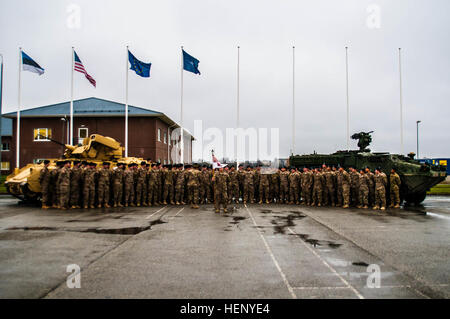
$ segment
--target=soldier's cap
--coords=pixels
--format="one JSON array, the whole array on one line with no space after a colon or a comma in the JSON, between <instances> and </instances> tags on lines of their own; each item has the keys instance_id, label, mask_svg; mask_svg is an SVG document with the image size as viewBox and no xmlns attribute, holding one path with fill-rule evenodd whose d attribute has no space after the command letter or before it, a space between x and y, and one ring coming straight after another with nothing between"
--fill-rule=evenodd
<instances>
[{"instance_id":1,"label":"soldier's cap","mask_svg":"<svg viewBox=\"0 0 450 319\"><path fill-rule=\"evenodd\" d=\"M89 166L95 166L93 167L97 166L97 164L93 162L91 162L90 161Z\"/></svg>"},{"instance_id":2,"label":"soldier's cap","mask_svg":"<svg viewBox=\"0 0 450 319\"><path fill-rule=\"evenodd\" d=\"M81 163L82 165L86 165L89 163L86 161L82 161Z\"/></svg>"},{"instance_id":3,"label":"soldier's cap","mask_svg":"<svg viewBox=\"0 0 450 319\"><path fill-rule=\"evenodd\" d=\"M108 162L103 162L102 166L103 165L110 165L110 163Z\"/></svg>"},{"instance_id":4,"label":"soldier's cap","mask_svg":"<svg viewBox=\"0 0 450 319\"><path fill-rule=\"evenodd\" d=\"M75 165L80 163L80 161L78 160L74 160L73 163Z\"/></svg>"},{"instance_id":5,"label":"soldier's cap","mask_svg":"<svg viewBox=\"0 0 450 319\"><path fill-rule=\"evenodd\" d=\"M193 166L191 164L187 164L183 166L186 168L184 169L190 168Z\"/></svg>"},{"instance_id":6,"label":"soldier's cap","mask_svg":"<svg viewBox=\"0 0 450 319\"><path fill-rule=\"evenodd\" d=\"M156 167L157 165L158 164L155 163L151 164L151 167Z\"/></svg>"},{"instance_id":7,"label":"soldier's cap","mask_svg":"<svg viewBox=\"0 0 450 319\"><path fill-rule=\"evenodd\" d=\"M148 164L144 161L143 161L139 164L144 165Z\"/></svg>"},{"instance_id":8,"label":"soldier's cap","mask_svg":"<svg viewBox=\"0 0 450 319\"><path fill-rule=\"evenodd\" d=\"M243 164L239 164L238 168L239 167L243 167L244 165Z\"/></svg>"},{"instance_id":9,"label":"soldier's cap","mask_svg":"<svg viewBox=\"0 0 450 319\"><path fill-rule=\"evenodd\" d=\"M134 164L133 163L129 163L128 166L128 167L132 167Z\"/></svg>"},{"instance_id":10,"label":"soldier's cap","mask_svg":"<svg viewBox=\"0 0 450 319\"><path fill-rule=\"evenodd\" d=\"M377 167L376 170L381 171L381 167Z\"/></svg>"},{"instance_id":11,"label":"soldier's cap","mask_svg":"<svg viewBox=\"0 0 450 319\"><path fill-rule=\"evenodd\" d=\"M45 164L49 164L50 162L50 160L44 160L43 164L44 163Z\"/></svg>"},{"instance_id":12,"label":"soldier's cap","mask_svg":"<svg viewBox=\"0 0 450 319\"><path fill-rule=\"evenodd\" d=\"M150 167L152 165L150 163L146 163L146 167Z\"/></svg>"}]
</instances>

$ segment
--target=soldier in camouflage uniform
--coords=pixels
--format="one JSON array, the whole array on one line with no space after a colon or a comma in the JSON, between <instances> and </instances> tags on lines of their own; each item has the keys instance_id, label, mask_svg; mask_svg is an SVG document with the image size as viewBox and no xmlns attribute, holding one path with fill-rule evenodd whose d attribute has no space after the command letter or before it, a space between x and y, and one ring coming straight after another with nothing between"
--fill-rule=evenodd
<instances>
[{"instance_id":1,"label":"soldier in camouflage uniform","mask_svg":"<svg viewBox=\"0 0 450 319\"><path fill-rule=\"evenodd\" d=\"M178 173L176 177L175 184L175 199L176 205L183 205L185 204L184 199L184 194L185 188L184 190L185 182L185 172L183 169L183 164L179 164L178 167Z\"/></svg>"},{"instance_id":2,"label":"soldier in camouflage uniform","mask_svg":"<svg viewBox=\"0 0 450 319\"><path fill-rule=\"evenodd\" d=\"M206 201L211 204L213 197L212 191L211 172L206 165L202 168L202 177L203 199L205 203Z\"/></svg>"},{"instance_id":3,"label":"soldier in camouflage uniform","mask_svg":"<svg viewBox=\"0 0 450 319\"><path fill-rule=\"evenodd\" d=\"M82 176L83 171L80 167L81 164L80 161L74 161L70 176L70 202L71 208L80 208L80 196L81 192Z\"/></svg>"},{"instance_id":4,"label":"soldier in camouflage uniform","mask_svg":"<svg viewBox=\"0 0 450 319\"><path fill-rule=\"evenodd\" d=\"M158 170L157 168L157 164L152 164L149 172L147 176L147 201L149 206L154 206L152 205L159 206L158 199L157 180L159 176Z\"/></svg>"},{"instance_id":5,"label":"soldier in camouflage uniform","mask_svg":"<svg viewBox=\"0 0 450 319\"><path fill-rule=\"evenodd\" d=\"M311 191L313 183L313 178L312 173L307 167L303 168L303 173L301 176L301 183L302 193L303 203L308 206L312 205L312 200Z\"/></svg>"},{"instance_id":6,"label":"soldier in camouflage uniform","mask_svg":"<svg viewBox=\"0 0 450 319\"><path fill-rule=\"evenodd\" d=\"M50 188L52 195L52 208L59 208L60 201L59 198L59 191L58 178L60 171L62 168L63 163L62 161L58 161L57 160L55 169L53 169L50 173Z\"/></svg>"},{"instance_id":7,"label":"soldier in camouflage uniform","mask_svg":"<svg viewBox=\"0 0 450 319\"><path fill-rule=\"evenodd\" d=\"M270 175L270 202L274 202L276 201L278 202L280 196L279 192L280 188L280 175L279 170L277 170Z\"/></svg>"},{"instance_id":8,"label":"soldier in camouflage uniform","mask_svg":"<svg viewBox=\"0 0 450 319\"><path fill-rule=\"evenodd\" d=\"M169 203L173 205L175 204L174 200L173 187L173 182L174 170L172 170L172 166L170 165L165 165L165 167L163 170L164 183L163 200L163 204L166 205Z\"/></svg>"},{"instance_id":9,"label":"soldier in camouflage uniform","mask_svg":"<svg viewBox=\"0 0 450 319\"><path fill-rule=\"evenodd\" d=\"M113 170L112 175L113 197L113 207L123 207L122 202L123 195L124 173L124 163L119 162L115 168Z\"/></svg>"},{"instance_id":10,"label":"soldier in camouflage uniform","mask_svg":"<svg viewBox=\"0 0 450 319\"><path fill-rule=\"evenodd\" d=\"M146 198L147 194L147 189L146 185L147 175L146 162L142 161L140 166L136 171L136 191L135 195L136 199L136 206L139 207L142 205L147 207L147 202Z\"/></svg>"},{"instance_id":11,"label":"soldier in camouflage uniform","mask_svg":"<svg viewBox=\"0 0 450 319\"><path fill-rule=\"evenodd\" d=\"M360 180L358 171L354 168L350 166L350 173L351 183L350 187L351 195L350 194L351 200L351 205L354 206L359 206L359 180Z\"/></svg>"},{"instance_id":12,"label":"soldier in camouflage uniform","mask_svg":"<svg viewBox=\"0 0 450 319\"><path fill-rule=\"evenodd\" d=\"M401 180L399 176L396 172L394 168L391 169L390 180L390 207L393 208L400 208L400 190Z\"/></svg>"},{"instance_id":13,"label":"soldier in camouflage uniform","mask_svg":"<svg viewBox=\"0 0 450 319\"><path fill-rule=\"evenodd\" d=\"M324 205L330 205L334 207L335 205L335 174L330 167L325 167L324 174L325 181L324 190Z\"/></svg>"},{"instance_id":14,"label":"soldier in camouflage uniform","mask_svg":"<svg viewBox=\"0 0 450 319\"><path fill-rule=\"evenodd\" d=\"M83 174L83 206L85 209L90 208L95 208L94 203L95 205L95 193L96 175L97 173L96 168L96 164L94 163L88 163L86 168L84 169Z\"/></svg>"},{"instance_id":15,"label":"soldier in camouflage uniform","mask_svg":"<svg viewBox=\"0 0 450 319\"><path fill-rule=\"evenodd\" d=\"M239 202L239 181L238 170L237 172L234 166L232 166L229 174L230 180L230 190L229 192L230 196L228 199L228 200L230 204L233 198L234 198L235 203L238 204Z\"/></svg>"},{"instance_id":16,"label":"soldier in camouflage uniform","mask_svg":"<svg viewBox=\"0 0 450 319\"><path fill-rule=\"evenodd\" d=\"M228 187L230 184L230 178L228 174L224 171L222 167L215 170L215 172L212 178L212 182L214 187L214 200L215 212L218 213L220 212L220 205L222 204L224 209L224 213L227 213L228 193Z\"/></svg>"},{"instance_id":17,"label":"soldier in camouflage uniform","mask_svg":"<svg viewBox=\"0 0 450 319\"><path fill-rule=\"evenodd\" d=\"M155 183L156 192L155 197L156 195L155 201L155 205L159 205L162 204L162 198L163 178L163 173L162 168L160 163L157 163L156 170L157 168L156 185Z\"/></svg>"},{"instance_id":18,"label":"soldier in camouflage uniform","mask_svg":"<svg viewBox=\"0 0 450 319\"><path fill-rule=\"evenodd\" d=\"M270 185L270 174L266 172L262 172L260 175L259 190L259 204L261 204L265 201L266 204L269 204L270 192L269 183Z\"/></svg>"},{"instance_id":19,"label":"soldier in camouflage uniform","mask_svg":"<svg viewBox=\"0 0 450 319\"><path fill-rule=\"evenodd\" d=\"M299 188L300 176L296 169L292 168L290 174L288 178L289 184L289 204L299 204Z\"/></svg>"},{"instance_id":20,"label":"soldier in camouflage uniform","mask_svg":"<svg viewBox=\"0 0 450 319\"><path fill-rule=\"evenodd\" d=\"M98 199L98 204L97 208L101 208L102 206L106 208L110 207L109 203L110 193L111 173L110 166L109 162L103 162L103 167L99 170L98 175L98 187L97 191Z\"/></svg>"},{"instance_id":21,"label":"soldier in camouflage uniform","mask_svg":"<svg viewBox=\"0 0 450 319\"><path fill-rule=\"evenodd\" d=\"M387 179L386 175L382 172L380 168L379 168L375 170L375 205L373 208L374 210L378 209L385 210L386 206L386 193Z\"/></svg>"},{"instance_id":22,"label":"soldier in camouflage uniform","mask_svg":"<svg viewBox=\"0 0 450 319\"><path fill-rule=\"evenodd\" d=\"M128 163L128 167L129 168L124 171L124 206L128 208L129 205L133 207L135 206L134 201L135 196L134 177L134 170L135 164L131 163L129 165Z\"/></svg>"},{"instance_id":23,"label":"soldier in camouflage uniform","mask_svg":"<svg viewBox=\"0 0 450 319\"><path fill-rule=\"evenodd\" d=\"M344 208L348 208L350 203L350 186L351 180L349 175L341 166L337 175L337 179L338 205L336 206L341 206Z\"/></svg>"},{"instance_id":24,"label":"soldier in camouflage uniform","mask_svg":"<svg viewBox=\"0 0 450 319\"><path fill-rule=\"evenodd\" d=\"M359 178L360 178L359 183L359 204L358 208L362 208L367 209L369 204L369 188L370 184L369 181L369 177L361 168Z\"/></svg>"},{"instance_id":25,"label":"soldier in camouflage uniform","mask_svg":"<svg viewBox=\"0 0 450 319\"><path fill-rule=\"evenodd\" d=\"M245 172L244 179L244 199L243 203L246 204L247 202L252 203L254 203L254 173L252 170L251 165L247 166L247 171Z\"/></svg>"},{"instance_id":26,"label":"soldier in camouflage uniform","mask_svg":"<svg viewBox=\"0 0 450 319\"><path fill-rule=\"evenodd\" d=\"M51 176L50 172L48 168L50 164L50 160L45 160L44 163L44 167L41 169L39 177L39 181L41 189L42 197L42 209L46 209L50 208L49 203L51 199L51 195L50 188L51 184L50 179L51 181Z\"/></svg>"},{"instance_id":27,"label":"soldier in camouflage uniform","mask_svg":"<svg viewBox=\"0 0 450 319\"><path fill-rule=\"evenodd\" d=\"M288 170L287 172L285 167L283 167L282 166L280 174L279 172L280 182L279 199L280 203L284 203L283 204L288 202L289 190L289 172Z\"/></svg>"},{"instance_id":28,"label":"soldier in camouflage uniform","mask_svg":"<svg viewBox=\"0 0 450 319\"><path fill-rule=\"evenodd\" d=\"M260 165L257 165L256 169L253 171L254 175L254 200L255 202L259 202L259 187L260 183L261 169Z\"/></svg>"},{"instance_id":29,"label":"soldier in camouflage uniform","mask_svg":"<svg viewBox=\"0 0 450 319\"><path fill-rule=\"evenodd\" d=\"M313 181L312 204L312 206L318 206L318 207L322 206L323 202L323 190L325 182L325 181L324 177L317 167L315 170L314 168Z\"/></svg>"},{"instance_id":30,"label":"soldier in camouflage uniform","mask_svg":"<svg viewBox=\"0 0 450 319\"><path fill-rule=\"evenodd\" d=\"M59 207L60 209L65 210L69 208L70 194L70 170L71 162L69 161L64 161L63 166L59 173L57 183L59 191L59 201L60 199Z\"/></svg>"},{"instance_id":31,"label":"soldier in camouflage uniform","mask_svg":"<svg viewBox=\"0 0 450 319\"><path fill-rule=\"evenodd\" d=\"M375 180L374 175L367 166L365 169L366 176L367 174L369 181L369 206L375 206Z\"/></svg>"},{"instance_id":32,"label":"soldier in camouflage uniform","mask_svg":"<svg viewBox=\"0 0 450 319\"><path fill-rule=\"evenodd\" d=\"M200 173L201 172L196 169L192 168L192 164L187 166L188 169L186 173L187 186L188 196L188 204L191 204L191 208L198 209L199 195L200 177Z\"/></svg>"}]
</instances>

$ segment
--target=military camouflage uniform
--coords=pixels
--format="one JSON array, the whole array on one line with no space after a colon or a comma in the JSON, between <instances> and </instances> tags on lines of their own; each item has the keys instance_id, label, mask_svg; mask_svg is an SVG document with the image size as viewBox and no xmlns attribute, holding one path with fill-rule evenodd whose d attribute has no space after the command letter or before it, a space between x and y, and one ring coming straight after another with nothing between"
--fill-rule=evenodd
<instances>
[{"instance_id":1,"label":"military camouflage uniform","mask_svg":"<svg viewBox=\"0 0 450 319\"><path fill-rule=\"evenodd\" d=\"M359 173L355 170L354 170L349 173L351 178L351 188L350 186L351 194L351 205L356 206L360 205L359 204L359 182L360 178L359 177Z\"/></svg>"},{"instance_id":2,"label":"military camouflage uniform","mask_svg":"<svg viewBox=\"0 0 450 319\"><path fill-rule=\"evenodd\" d=\"M136 191L135 195L136 199L136 204L138 207L142 205L146 205L147 199L146 200L147 195L146 178L147 174L147 170L142 167L139 167L136 172Z\"/></svg>"},{"instance_id":3,"label":"military camouflage uniform","mask_svg":"<svg viewBox=\"0 0 450 319\"><path fill-rule=\"evenodd\" d=\"M390 174L390 199L391 207L395 207L398 208L400 204L400 190L401 180L398 174L394 172Z\"/></svg>"},{"instance_id":4,"label":"military camouflage uniform","mask_svg":"<svg viewBox=\"0 0 450 319\"><path fill-rule=\"evenodd\" d=\"M276 200L277 201L279 200L280 196L279 192L280 186L280 179L278 171L277 172L270 174L270 201L272 202Z\"/></svg>"},{"instance_id":5,"label":"military camouflage uniform","mask_svg":"<svg viewBox=\"0 0 450 319\"><path fill-rule=\"evenodd\" d=\"M380 174L375 174L375 207L373 208L382 208L382 209L386 207L386 191L387 179L386 175L382 172L378 173Z\"/></svg>"},{"instance_id":6,"label":"military camouflage uniform","mask_svg":"<svg viewBox=\"0 0 450 319\"><path fill-rule=\"evenodd\" d=\"M67 209L69 204L70 196L70 168L66 167L63 167L60 171L59 173L57 182L59 191L59 207L62 209Z\"/></svg>"},{"instance_id":7,"label":"military camouflage uniform","mask_svg":"<svg viewBox=\"0 0 450 319\"><path fill-rule=\"evenodd\" d=\"M158 183L159 173L157 169L153 168L149 171L149 172L147 176L147 186L148 184L147 193L147 197L148 205L158 205L158 192L159 194L158 187Z\"/></svg>"},{"instance_id":8,"label":"military camouflage uniform","mask_svg":"<svg viewBox=\"0 0 450 319\"><path fill-rule=\"evenodd\" d=\"M285 203L288 201L289 191L289 174L291 174L287 171L280 171L279 175L280 179L280 185L279 198L281 203Z\"/></svg>"},{"instance_id":9,"label":"military camouflage uniform","mask_svg":"<svg viewBox=\"0 0 450 319\"><path fill-rule=\"evenodd\" d=\"M349 206L350 202L350 186L351 180L349 174L344 170L341 172L340 170L337 174L337 189L338 195L337 193L338 206L342 206L346 208Z\"/></svg>"},{"instance_id":10,"label":"military camouflage uniform","mask_svg":"<svg viewBox=\"0 0 450 319\"><path fill-rule=\"evenodd\" d=\"M311 191L313 183L313 176L311 171L305 171L301 176L301 177L302 197L304 202L304 204L309 205L307 206L311 205L312 201Z\"/></svg>"},{"instance_id":11,"label":"military camouflage uniform","mask_svg":"<svg viewBox=\"0 0 450 319\"><path fill-rule=\"evenodd\" d=\"M223 171L221 172L218 171L214 173L213 181L214 189L214 201L215 211L218 212L220 211L220 206L222 203L224 210L224 212L227 212L228 194L228 187L230 183L230 179L229 174Z\"/></svg>"},{"instance_id":12,"label":"military camouflage uniform","mask_svg":"<svg viewBox=\"0 0 450 319\"><path fill-rule=\"evenodd\" d=\"M43 166L45 167L40 171L39 181L41 189L42 197L42 206L46 207L50 205L51 195L50 189L51 185L51 175L48 167Z\"/></svg>"},{"instance_id":13,"label":"military camouflage uniform","mask_svg":"<svg viewBox=\"0 0 450 319\"><path fill-rule=\"evenodd\" d=\"M98 199L98 207L101 207L103 204L105 207L109 207L110 190L111 174L111 170L108 168L101 168L98 173L98 187L97 191Z\"/></svg>"},{"instance_id":14,"label":"military camouflage uniform","mask_svg":"<svg viewBox=\"0 0 450 319\"><path fill-rule=\"evenodd\" d=\"M312 199L312 203L313 207L315 205L320 206L323 204L322 195L323 190L325 181L324 177L321 172L314 172L313 177L313 186Z\"/></svg>"},{"instance_id":15,"label":"military camouflage uniform","mask_svg":"<svg viewBox=\"0 0 450 319\"><path fill-rule=\"evenodd\" d=\"M269 181L270 175L268 174L262 173L261 175L260 173L259 192L259 201L260 205L264 201L267 203L269 203L270 193L269 185Z\"/></svg>"},{"instance_id":16,"label":"military camouflage uniform","mask_svg":"<svg viewBox=\"0 0 450 319\"><path fill-rule=\"evenodd\" d=\"M179 170L176 176L175 185L175 201L177 205L182 204L184 204L184 195L185 175L185 171Z\"/></svg>"},{"instance_id":17,"label":"military camouflage uniform","mask_svg":"<svg viewBox=\"0 0 450 319\"><path fill-rule=\"evenodd\" d=\"M59 191L58 178L61 168L57 166L57 167L50 171L50 189L52 194L51 198L53 206L54 207L58 207L60 203L59 196Z\"/></svg>"},{"instance_id":18,"label":"military camouflage uniform","mask_svg":"<svg viewBox=\"0 0 450 319\"><path fill-rule=\"evenodd\" d=\"M254 172L250 170L245 171L244 180L244 203L254 203Z\"/></svg>"},{"instance_id":19,"label":"military camouflage uniform","mask_svg":"<svg viewBox=\"0 0 450 319\"><path fill-rule=\"evenodd\" d=\"M362 207L367 208L369 204L369 197L370 177L365 173L359 175L359 203L360 207Z\"/></svg>"},{"instance_id":20,"label":"military camouflage uniform","mask_svg":"<svg viewBox=\"0 0 450 319\"><path fill-rule=\"evenodd\" d=\"M95 200L95 188L96 176L97 172L95 168L89 168L91 167L84 169L83 174L83 204L84 208L88 208L89 207L94 208Z\"/></svg>"},{"instance_id":21,"label":"military camouflage uniform","mask_svg":"<svg viewBox=\"0 0 450 319\"><path fill-rule=\"evenodd\" d=\"M123 190L124 180L124 170L118 167L117 167L113 170L112 175L113 195L113 203L114 207L118 206L122 207Z\"/></svg>"},{"instance_id":22,"label":"military camouflage uniform","mask_svg":"<svg viewBox=\"0 0 450 319\"><path fill-rule=\"evenodd\" d=\"M332 170L328 170L323 173L325 179L324 192L324 196L323 201L324 199L324 205L328 205L335 206L335 187L334 183L335 179L335 174Z\"/></svg>"},{"instance_id":23,"label":"military camouflage uniform","mask_svg":"<svg viewBox=\"0 0 450 319\"><path fill-rule=\"evenodd\" d=\"M75 207L79 208L80 206L80 198L82 182L82 176L83 170L79 167L75 167L75 166L71 169L70 180L70 205L75 208Z\"/></svg>"},{"instance_id":24,"label":"military camouflage uniform","mask_svg":"<svg viewBox=\"0 0 450 319\"><path fill-rule=\"evenodd\" d=\"M188 203L189 205L190 203L193 208L198 208L199 198L200 175L200 174L199 170L193 169L189 169L186 174L188 199Z\"/></svg>"},{"instance_id":25,"label":"military camouflage uniform","mask_svg":"<svg viewBox=\"0 0 450 319\"><path fill-rule=\"evenodd\" d=\"M127 208L128 205L133 206L134 206L135 191L134 182L134 170L133 170L129 168L124 171L124 203Z\"/></svg>"},{"instance_id":26,"label":"military camouflage uniform","mask_svg":"<svg viewBox=\"0 0 450 319\"><path fill-rule=\"evenodd\" d=\"M230 203L233 198L234 198L235 202L238 203L239 203L239 180L238 171L234 170L233 170L229 172L230 182L230 191L227 193L231 196L228 199Z\"/></svg>"},{"instance_id":27,"label":"military camouflage uniform","mask_svg":"<svg viewBox=\"0 0 450 319\"><path fill-rule=\"evenodd\" d=\"M298 204L299 202L299 186L300 174L296 171L290 173L288 180L289 180L289 203L294 204Z\"/></svg>"},{"instance_id":28,"label":"military camouflage uniform","mask_svg":"<svg viewBox=\"0 0 450 319\"><path fill-rule=\"evenodd\" d=\"M163 171L164 181L163 202L164 205L168 204L166 203L174 204L173 182L173 178L174 172L170 169L164 169Z\"/></svg>"}]
</instances>

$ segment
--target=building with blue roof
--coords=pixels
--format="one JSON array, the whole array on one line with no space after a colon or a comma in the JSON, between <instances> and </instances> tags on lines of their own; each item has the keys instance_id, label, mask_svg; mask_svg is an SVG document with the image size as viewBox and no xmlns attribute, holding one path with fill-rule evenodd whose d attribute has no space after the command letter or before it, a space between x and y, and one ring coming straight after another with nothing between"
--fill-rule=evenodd
<instances>
[{"instance_id":1,"label":"building with blue roof","mask_svg":"<svg viewBox=\"0 0 450 319\"><path fill-rule=\"evenodd\" d=\"M70 129L70 101L21 110L20 117L20 167L32 162L48 158L58 158L63 155L64 147L52 141L69 145ZM179 160L180 149L175 130L181 127L163 113L138 106L128 105L128 156L133 156L163 163L173 163ZM93 134L97 134L112 137L124 145L125 139L125 104L94 97L84 99L74 100L73 106L74 110L74 144L81 144L83 139ZM11 112L3 115L5 121L10 123L5 125L5 132L10 131L12 136L10 150L12 156L10 166L15 168L16 140L16 122L17 112ZM193 136L185 130L184 139L184 162L189 164L192 160L192 144Z\"/></svg>"}]
</instances>

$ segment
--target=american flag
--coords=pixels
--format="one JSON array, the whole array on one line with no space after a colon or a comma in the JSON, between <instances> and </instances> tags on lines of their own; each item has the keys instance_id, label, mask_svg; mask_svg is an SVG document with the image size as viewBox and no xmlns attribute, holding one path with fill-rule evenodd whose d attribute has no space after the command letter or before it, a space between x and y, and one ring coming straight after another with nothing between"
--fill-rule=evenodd
<instances>
[{"instance_id":1,"label":"american flag","mask_svg":"<svg viewBox=\"0 0 450 319\"><path fill-rule=\"evenodd\" d=\"M218 168L222 168L226 166L228 165L226 164L221 164L212 152L213 169Z\"/></svg>"},{"instance_id":2,"label":"american flag","mask_svg":"<svg viewBox=\"0 0 450 319\"><path fill-rule=\"evenodd\" d=\"M74 70L84 74L85 76L91 84L95 87L96 87L96 82L86 71L80 59L74 50Z\"/></svg>"}]
</instances>

